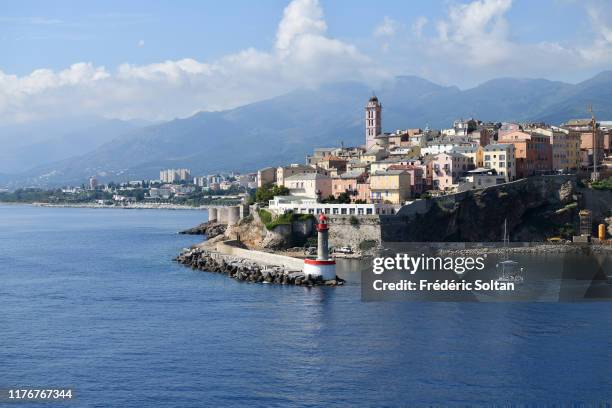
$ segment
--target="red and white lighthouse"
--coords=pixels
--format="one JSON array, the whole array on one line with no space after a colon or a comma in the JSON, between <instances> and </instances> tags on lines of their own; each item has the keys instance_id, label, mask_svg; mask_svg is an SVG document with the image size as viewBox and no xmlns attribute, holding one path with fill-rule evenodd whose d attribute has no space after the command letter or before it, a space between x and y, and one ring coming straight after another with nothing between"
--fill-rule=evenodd
<instances>
[{"instance_id":1,"label":"red and white lighthouse","mask_svg":"<svg viewBox=\"0 0 612 408\"><path fill-rule=\"evenodd\" d=\"M324 281L336 279L335 261L329 259L328 236L329 233L328 228L327 218L324 214L320 214L316 227L318 234L317 259L304 259L304 274L308 277L316 278L321 277Z\"/></svg>"}]
</instances>

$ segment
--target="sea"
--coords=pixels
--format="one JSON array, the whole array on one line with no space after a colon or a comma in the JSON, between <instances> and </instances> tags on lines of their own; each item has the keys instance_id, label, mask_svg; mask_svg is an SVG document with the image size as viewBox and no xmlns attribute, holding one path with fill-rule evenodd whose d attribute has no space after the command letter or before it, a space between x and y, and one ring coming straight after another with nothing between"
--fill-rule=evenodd
<instances>
[{"instance_id":1,"label":"sea","mask_svg":"<svg viewBox=\"0 0 612 408\"><path fill-rule=\"evenodd\" d=\"M192 270L172 261L181 249L201 241L203 237L176 234L206 220L206 211L50 208L21 205L0 205L0 390L19 388L60 388L73 390L73 401L39 404L48 407L350 407L460 406L519 404L612 404L612 302L450 302L362 301L359 270L350 262L339 265L339 275L348 281L343 287L306 287L241 283L223 275ZM32 403L1 401L2 406L39 406Z\"/></svg>"}]
</instances>

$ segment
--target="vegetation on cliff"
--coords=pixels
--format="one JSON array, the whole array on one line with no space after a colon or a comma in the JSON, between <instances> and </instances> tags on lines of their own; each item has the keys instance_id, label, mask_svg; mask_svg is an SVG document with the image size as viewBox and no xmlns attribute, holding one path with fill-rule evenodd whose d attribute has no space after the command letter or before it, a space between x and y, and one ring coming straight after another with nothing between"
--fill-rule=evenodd
<instances>
[{"instance_id":1,"label":"vegetation on cliff","mask_svg":"<svg viewBox=\"0 0 612 408\"><path fill-rule=\"evenodd\" d=\"M269 200L271 200L276 196L284 196L289 195L289 191L286 187L282 186L270 185L265 185L259 188L258 188L255 195L255 199L258 203L263 204L268 204Z\"/></svg>"},{"instance_id":2,"label":"vegetation on cliff","mask_svg":"<svg viewBox=\"0 0 612 408\"><path fill-rule=\"evenodd\" d=\"M273 230L276 226L283 225L288 225L295 221L306 221L310 219L314 219L314 216L310 214L295 214L292 212L288 212L280 215L274 218L270 212L264 209L259 209L258 213L261 220L268 230Z\"/></svg>"},{"instance_id":3,"label":"vegetation on cliff","mask_svg":"<svg viewBox=\"0 0 612 408\"><path fill-rule=\"evenodd\" d=\"M608 178L601 180L592 182L591 185L592 188L598 190L605 190L612 191L612 177L608 177Z\"/></svg>"}]
</instances>

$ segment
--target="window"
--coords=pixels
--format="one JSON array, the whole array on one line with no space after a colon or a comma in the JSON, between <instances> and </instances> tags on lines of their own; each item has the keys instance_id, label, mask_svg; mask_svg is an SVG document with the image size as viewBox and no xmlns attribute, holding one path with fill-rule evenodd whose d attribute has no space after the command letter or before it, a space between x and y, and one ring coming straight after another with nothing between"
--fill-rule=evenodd
<instances>
[{"instance_id":1,"label":"window","mask_svg":"<svg viewBox=\"0 0 612 408\"><path fill-rule=\"evenodd\" d=\"M369 208L367 209L366 210L366 214L370 215L372 214L372 210L373 209Z\"/></svg>"}]
</instances>

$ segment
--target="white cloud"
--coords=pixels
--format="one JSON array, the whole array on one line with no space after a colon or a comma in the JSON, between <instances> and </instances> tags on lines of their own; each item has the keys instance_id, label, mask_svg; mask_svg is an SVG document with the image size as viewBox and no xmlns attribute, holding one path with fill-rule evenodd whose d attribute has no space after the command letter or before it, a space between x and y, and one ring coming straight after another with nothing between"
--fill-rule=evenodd
<instances>
[{"instance_id":1,"label":"white cloud","mask_svg":"<svg viewBox=\"0 0 612 408\"><path fill-rule=\"evenodd\" d=\"M392 36L395 35L399 28L399 24L394 20L386 15L382 22L376 27L374 31L374 35L378 37Z\"/></svg>"},{"instance_id":2,"label":"white cloud","mask_svg":"<svg viewBox=\"0 0 612 408\"><path fill-rule=\"evenodd\" d=\"M610 5L596 0L585 5L593 30L593 40L583 44L551 41L536 43L523 43L515 41L507 14L512 6L511 0L474 0L468 3L451 3L444 17L436 20L419 17L405 30L402 22L386 17L373 29L372 46L368 56L351 43L329 36L323 11L317 0L293 0L285 9L273 42L268 50L249 48L209 61L186 58L139 65L127 62L112 68L81 62L62 70L38 69L27 75L17 76L0 71L0 123L70 115L88 114L122 118L166 119L187 116L199 110L214 110L230 108L280 94L302 86L313 86L327 81L346 80L376 81L400 74L416 74L441 83L473 85L494 77L519 76L558 78L564 75L609 68L612 61L612 25L604 17L610 14ZM136 44L144 46L144 39Z\"/></svg>"},{"instance_id":3,"label":"white cloud","mask_svg":"<svg viewBox=\"0 0 612 408\"><path fill-rule=\"evenodd\" d=\"M436 42L445 52L463 57L469 64L478 65L496 63L506 58L511 46L508 40L509 26L504 16L512 4L512 0L477 0L470 3L451 6L448 15L448 19L438 22L437 27L438 38Z\"/></svg>"},{"instance_id":4,"label":"white cloud","mask_svg":"<svg viewBox=\"0 0 612 408\"><path fill-rule=\"evenodd\" d=\"M361 53L354 45L329 37L322 10L317 0L294 0L286 7L278 27L274 46L269 52L251 48L208 62L187 58L143 65L125 63L112 70L86 63L73 64L70 68L57 72L47 69L41 69L20 77L0 72L0 123L71 114L91 114L123 118L167 119L186 116L201 110L225 109L280 94L300 86L310 86L333 80L366 80L379 77L385 73L377 69L369 58ZM142 39L137 45L145 45Z\"/></svg>"},{"instance_id":5,"label":"white cloud","mask_svg":"<svg viewBox=\"0 0 612 408\"><path fill-rule=\"evenodd\" d=\"M327 25L323 18L323 12L317 0L294 0L285 8L282 19L277 30L276 41L276 48L280 50L286 50L290 48L295 39L305 35L319 36L324 35L327 29Z\"/></svg>"},{"instance_id":6,"label":"white cloud","mask_svg":"<svg viewBox=\"0 0 612 408\"><path fill-rule=\"evenodd\" d=\"M418 38L420 38L423 34L423 30L424 28L427 24L429 20L425 17L421 16L416 19L412 26L412 31L414 35Z\"/></svg>"}]
</instances>

